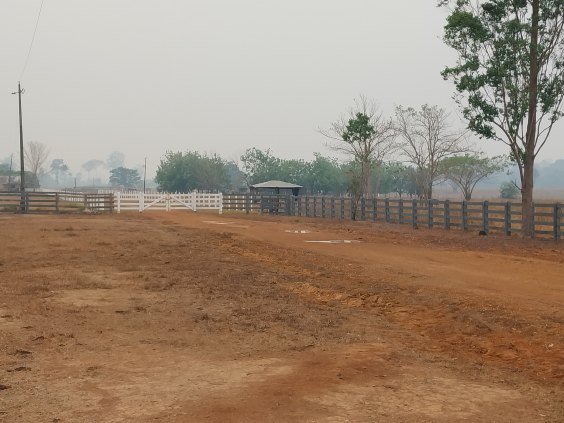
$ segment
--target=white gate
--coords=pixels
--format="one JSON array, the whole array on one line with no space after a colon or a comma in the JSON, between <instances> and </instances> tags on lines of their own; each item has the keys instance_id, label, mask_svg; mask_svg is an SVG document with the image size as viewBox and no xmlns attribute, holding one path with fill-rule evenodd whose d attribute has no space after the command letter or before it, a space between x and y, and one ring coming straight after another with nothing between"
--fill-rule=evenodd
<instances>
[{"instance_id":1,"label":"white gate","mask_svg":"<svg viewBox=\"0 0 564 423\"><path fill-rule=\"evenodd\" d=\"M114 197L116 202L115 206L118 213L122 211L133 210L142 212L148 209L153 209L165 211L178 210L190 210L194 211L201 210L218 210L221 215L223 204L223 199L222 194L213 194L199 193L195 192L182 194L178 193L174 194L168 193L121 193L117 192Z\"/></svg>"}]
</instances>

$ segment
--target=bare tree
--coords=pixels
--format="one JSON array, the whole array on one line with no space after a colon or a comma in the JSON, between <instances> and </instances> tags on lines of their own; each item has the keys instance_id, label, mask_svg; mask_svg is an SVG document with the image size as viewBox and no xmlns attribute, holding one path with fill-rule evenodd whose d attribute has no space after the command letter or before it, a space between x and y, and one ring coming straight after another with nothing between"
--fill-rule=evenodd
<instances>
[{"instance_id":1,"label":"bare tree","mask_svg":"<svg viewBox=\"0 0 564 423\"><path fill-rule=\"evenodd\" d=\"M431 199L434 185L438 182L440 175L440 164L442 160L448 157L471 151L467 143L466 131L452 130L448 113L443 109L436 106L423 105L419 111L413 108L404 108L400 106L396 108L396 128L402 139L400 143L400 150L406 161L413 164L416 168L417 182L421 196L426 199Z\"/></svg>"},{"instance_id":2,"label":"bare tree","mask_svg":"<svg viewBox=\"0 0 564 423\"><path fill-rule=\"evenodd\" d=\"M397 148L395 143L396 133L392 119L385 118L373 101L369 101L366 97L360 95L360 99L355 99L355 106L337 120L333 122L328 130L320 130L320 133L333 141L329 144L330 148L346 155L359 166L360 174L353 177L361 195L370 191L369 183L371 170L374 166L380 164Z\"/></svg>"},{"instance_id":3,"label":"bare tree","mask_svg":"<svg viewBox=\"0 0 564 423\"><path fill-rule=\"evenodd\" d=\"M48 159L49 153L48 147L44 143L30 141L24 149L26 164L27 168L32 174L35 180L38 181L39 174L42 174L44 170L43 167Z\"/></svg>"}]
</instances>

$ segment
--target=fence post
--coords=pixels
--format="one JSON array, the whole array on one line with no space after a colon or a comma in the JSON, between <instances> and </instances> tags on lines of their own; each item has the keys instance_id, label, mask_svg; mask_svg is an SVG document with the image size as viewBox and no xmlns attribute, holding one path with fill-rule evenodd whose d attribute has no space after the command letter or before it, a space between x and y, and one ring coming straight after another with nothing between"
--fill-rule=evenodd
<instances>
[{"instance_id":1,"label":"fence post","mask_svg":"<svg viewBox=\"0 0 564 423\"><path fill-rule=\"evenodd\" d=\"M532 238L535 238L536 232L536 226L535 222L536 218L536 206L534 202L533 202L532 206L533 212L533 225ZM523 214L522 217L523 219Z\"/></svg>"},{"instance_id":2,"label":"fence post","mask_svg":"<svg viewBox=\"0 0 564 423\"><path fill-rule=\"evenodd\" d=\"M399 201L398 216L398 220L399 224L403 224L404 222L404 208L403 199L400 198Z\"/></svg>"},{"instance_id":3,"label":"fence post","mask_svg":"<svg viewBox=\"0 0 564 423\"><path fill-rule=\"evenodd\" d=\"M450 228L450 202L447 198L444 203L444 228L447 230L451 229Z\"/></svg>"},{"instance_id":4,"label":"fence post","mask_svg":"<svg viewBox=\"0 0 564 423\"><path fill-rule=\"evenodd\" d=\"M331 219L334 219L335 217L335 198L333 197L331 197Z\"/></svg>"},{"instance_id":5,"label":"fence post","mask_svg":"<svg viewBox=\"0 0 564 423\"><path fill-rule=\"evenodd\" d=\"M390 213L389 198L386 198L385 201L385 220L386 222L390 222Z\"/></svg>"},{"instance_id":6,"label":"fence post","mask_svg":"<svg viewBox=\"0 0 564 423\"><path fill-rule=\"evenodd\" d=\"M468 229L468 206L467 201L463 201L462 204L462 226L463 230L467 231Z\"/></svg>"},{"instance_id":7,"label":"fence post","mask_svg":"<svg viewBox=\"0 0 564 423\"><path fill-rule=\"evenodd\" d=\"M361 200L361 219L363 222L366 218L366 200L364 196L363 196Z\"/></svg>"},{"instance_id":8,"label":"fence post","mask_svg":"<svg viewBox=\"0 0 564 423\"><path fill-rule=\"evenodd\" d=\"M340 212L341 220L344 220L345 214L344 210L345 208L345 200L342 196L341 198L341 203Z\"/></svg>"},{"instance_id":9,"label":"fence post","mask_svg":"<svg viewBox=\"0 0 564 423\"><path fill-rule=\"evenodd\" d=\"M84 195L83 199L84 198L83 202L84 210L86 211L88 208L88 194L84 194Z\"/></svg>"},{"instance_id":10,"label":"fence post","mask_svg":"<svg viewBox=\"0 0 564 423\"><path fill-rule=\"evenodd\" d=\"M412 224L413 228L417 228L418 216L418 201L414 199L413 201L412 199Z\"/></svg>"},{"instance_id":11,"label":"fence post","mask_svg":"<svg viewBox=\"0 0 564 423\"><path fill-rule=\"evenodd\" d=\"M119 214L121 211L121 193L119 192L117 192L117 213Z\"/></svg>"},{"instance_id":12,"label":"fence post","mask_svg":"<svg viewBox=\"0 0 564 423\"><path fill-rule=\"evenodd\" d=\"M511 206L511 202L507 201L505 205L504 210L504 231L507 236L511 236L511 229L512 221L511 223L512 217Z\"/></svg>"},{"instance_id":13,"label":"fence post","mask_svg":"<svg viewBox=\"0 0 564 423\"><path fill-rule=\"evenodd\" d=\"M297 215L296 212L295 208L296 202L296 197L292 196L294 195L290 195L288 196L288 200L290 207L290 215L293 216Z\"/></svg>"},{"instance_id":14,"label":"fence post","mask_svg":"<svg viewBox=\"0 0 564 423\"><path fill-rule=\"evenodd\" d=\"M59 197L59 193L57 193L59 192L55 193L55 205L56 213L60 212L59 211L59 203L60 199Z\"/></svg>"},{"instance_id":15,"label":"fence post","mask_svg":"<svg viewBox=\"0 0 564 423\"><path fill-rule=\"evenodd\" d=\"M555 240L559 240L561 236L561 217L562 209L560 204L556 203L554 206L554 236Z\"/></svg>"},{"instance_id":16,"label":"fence post","mask_svg":"<svg viewBox=\"0 0 564 423\"><path fill-rule=\"evenodd\" d=\"M483 232L488 233L489 233L489 203L488 201L484 201L482 207Z\"/></svg>"},{"instance_id":17,"label":"fence post","mask_svg":"<svg viewBox=\"0 0 564 423\"><path fill-rule=\"evenodd\" d=\"M250 194L245 194L245 208L246 214L248 214L250 213L251 205L251 194L249 193Z\"/></svg>"},{"instance_id":18,"label":"fence post","mask_svg":"<svg viewBox=\"0 0 564 423\"><path fill-rule=\"evenodd\" d=\"M325 198L323 195L321 198L321 217L324 218L325 218L326 210Z\"/></svg>"},{"instance_id":19,"label":"fence post","mask_svg":"<svg viewBox=\"0 0 564 423\"><path fill-rule=\"evenodd\" d=\"M433 228L434 223L433 208L433 201L434 200L430 199L428 201L428 208L427 206L428 212L428 228Z\"/></svg>"},{"instance_id":20,"label":"fence post","mask_svg":"<svg viewBox=\"0 0 564 423\"><path fill-rule=\"evenodd\" d=\"M377 200L378 199L374 198L372 200L372 220L374 223L377 219Z\"/></svg>"}]
</instances>

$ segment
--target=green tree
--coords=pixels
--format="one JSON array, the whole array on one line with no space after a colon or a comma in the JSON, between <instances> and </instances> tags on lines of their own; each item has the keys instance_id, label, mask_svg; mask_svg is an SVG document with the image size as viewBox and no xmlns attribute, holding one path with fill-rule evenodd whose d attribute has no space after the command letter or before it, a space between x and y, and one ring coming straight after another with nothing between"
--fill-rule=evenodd
<instances>
[{"instance_id":1,"label":"green tree","mask_svg":"<svg viewBox=\"0 0 564 423\"><path fill-rule=\"evenodd\" d=\"M519 189L515 183L513 182L505 182L501 184L500 189L500 197L506 199L512 199L516 198L519 193Z\"/></svg>"},{"instance_id":2,"label":"green tree","mask_svg":"<svg viewBox=\"0 0 564 423\"><path fill-rule=\"evenodd\" d=\"M197 152L167 152L161 161L157 170L155 180L163 190L171 192L187 192L195 190L214 191L223 191L229 187L229 176L226 162L217 155L213 155L201 154Z\"/></svg>"},{"instance_id":3,"label":"green tree","mask_svg":"<svg viewBox=\"0 0 564 423\"><path fill-rule=\"evenodd\" d=\"M236 162L232 161L226 162L226 168L227 176L229 180L229 190L232 192L242 192L246 191L247 187L245 180L245 176L243 172L239 168Z\"/></svg>"},{"instance_id":4,"label":"green tree","mask_svg":"<svg viewBox=\"0 0 564 423\"><path fill-rule=\"evenodd\" d=\"M319 153L314 153L315 159L307 164L307 172L304 179L299 183L307 188L305 189L311 193L336 194L345 192L347 188L347 181L343 170L336 159L325 157Z\"/></svg>"},{"instance_id":5,"label":"green tree","mask_svg":"<svg viewBox=\"0 0 564 423\"><path fill-rule=\"evenodd\" d=\"M506 158L498 156L490 158L475 153L461 156L454 156L443 159L440 165L440 172L444 178L454 184L461 192L467 201L471 199L473 191L477 183L491 175L502 171L507 167Z\"/></svg>"},{"instance_id":6,"label":"green tree","mask_svg":"<svg viewBox=\"0 0 564 423\"><path fill-rule=\"evenodd\" d=\"M105 164L108 169L114 169L125 166L124 165L125 157L124 153L118 151L115 151L111 152L106 160Z\"/></svg>"},{"instance_id":7,"label":"green tree","mask_svg":"<svg viewBox=\"0 0 564 423\"><path fill-rule=\"evenodd\" d=\"M65 173L69 171L69 167L65 164L63 159L53 159L50 166L52 174L53 172L55 176L56 185L59 186L59 179L60 175Z\"/></svg>"},{"instance_id":8,"label":"green tree","mask_svg":"<svg viewBox=\"0 0 564 423\"><path fill-rule=\"evenodd\" d=\"M391 162L384 166L381 178L382 182L381 189L381 193L397 193L401 199L404 194L413 195L417 193L417 185L414 176L414 169L411 167L399 162Z\"/></svg>"},{"instance_id":9,"label":"green tree","mask_svg":"<svg viewBox=\"0 0 564 423\"><path fill-rule=\"evenodd\" d=\"M82 168L85 169L88 175L88 182L86 183L94 183L94 178L90 181L90 176L91 172L96 170L101 166L105 163L104 162L100 160L96 159L92 159L85 162L82 166Z\"/></svg>"},{"instance_id":10,"label":"green tree","mask_svg":"<svg viewBox=\"0 0 564 423\"><path fill-rule=\"evenodd\" d=\"M306 179L309 172L309 163L301 159L279 159L279 173L275 179L277 179L288 182L302 185Z\"/></svg>"},{"instance_id":11,"label":"green tree","mask_svg":"<svg viewBox=\"0 0 564 423\"><path fill-rule=\"evenodd\" d=\"M240 158L247 186L271 180L281 179L281 160L273 155L270 149L263 151L254 147L246 150L244 154Z\"/></svg>"},{"instance_id":12,"label":"green tree","mask_svg":"<svg viewBox=\"0 0 564 423\"><path fill-rule=\"evenodd\" d=\"M460 95L460 103L470 129L483 138L501 141L509 147L511 157L518 166L521 185L523 221L523 236L532 237L534 228L533 199L534 165L536 156L548 140L554 123L562 116L561 107L564 96L564 0L493 0L489 1L467 0L440 0L439 5L452 6L445 26L444 41L458 53L457 64L442 71L443 78L453 80L457 91Z\"/></svg>"},{"instance_id":13,"label":"green tree","mask_svg":"<svg viewBox=\"0 0 564 423\"><path fill-rule=\"evenodd\" d=\"M141 181L141 177L136 169L131 169L123 167L118 167L110 170L110 176L109 181L111 186L117 187L117 186L126 188L131 189L137 188Z\"/></svg>"},{"instance_id":14,"label":"green tree","mask_svg":"<svg viewBox=\"0 0 564 423\"><path fill-rule=\"evenodd\" d=\"M348 115L344 115L332 123L330 129L320 131L323 135L332 140L336 141L329 146L334 150L343 153L351 160L355 161L358 165L351 167L351 171L360 173L353 178L355 183L351 186L356 187L355 198L371 191L369 184L371 172L375 165L380 165L388 155L392 153L396 146L395 142L396 132L392 120L384 117L379 111L374 102L370 102L366 98L361 96L359 100L355 100L355 106L349 110Z\"/></svg>"}]
</instances>

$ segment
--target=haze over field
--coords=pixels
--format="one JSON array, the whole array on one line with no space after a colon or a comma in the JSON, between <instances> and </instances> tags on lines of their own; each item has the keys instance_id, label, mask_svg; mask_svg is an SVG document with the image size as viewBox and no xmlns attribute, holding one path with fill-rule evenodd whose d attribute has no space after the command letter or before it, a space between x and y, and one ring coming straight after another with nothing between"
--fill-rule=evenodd
<instances>
[{"instance_id":1,"label":"haze over field","mask_svg":"<svg viewBox=\"0 0 564 423\"><path fill-rule=\"evenodd\" d=\"M215 0L197 1L100 0L93 2L75 0L45 1L32 53L26 71L22 73L41 0L2 3L0 7L0 42L4 60L0 72L0 159L18 151L17 98L11 95L20 79L24 88L24 133L26 141L37 141L49 145L52 158L63 158L76 174L87 159L105 159L114 150L125 152L127 167L139 166L147 156L151 175L165 151L197 150L217 153L235 161L247 147L270 148L280 157L310 159L316 151L329 154L323 137L317 132L350 107L360 93L377 101L386 114L391 115L396 105L418 106L424 103L436 104L452 111L453 120L458 119L458 110L452 100L453 84L443 81L439 71L454 60L454 54L443 44L441 37L446 11L436 8L435 1L398 0L391 2L362 0L340 1L332 0L284 1L244 0L233 2ZM564 158L564 124L559 122L538 160ZM488 141L477 141L481 149L492 155L507 152L504 145Z\"/></svg>"}]
</instances>

